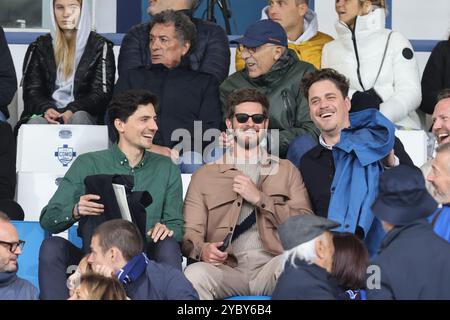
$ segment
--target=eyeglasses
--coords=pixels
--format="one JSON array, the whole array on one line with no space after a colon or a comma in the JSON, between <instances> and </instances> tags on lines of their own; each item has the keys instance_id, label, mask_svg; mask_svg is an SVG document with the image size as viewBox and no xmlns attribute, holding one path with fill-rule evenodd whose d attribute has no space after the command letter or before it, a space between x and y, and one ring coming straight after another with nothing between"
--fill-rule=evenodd
<instances>
[{"instance_id":1,"label":"eyeglasses","mask_svg":"<svg viewBox=\"0 0 450 320\"><path fill-rule=\"evenodd\" d=\"M239 124L240 123L246 123L250 117L255 124L259 124L263 123L266 118L267 117L263 114L257 114L249 115L245 113L237 113L234 115Z\"/></svg>"},{"instance_id":2,"label":"eyeglasses","mask_svg":"<svg viewBox=\"0 0 450 320\"><path fill-rule=\"evenodd\" d=\"M245 46L241 44L238 47L239 51L242 53L247 52L251 55L254 55L258 50L259 49L265 47L263 46L267 47L274 46L274 44L265 44L258 47L250 48Z\"/></svg>"},{"instance_id":3,"label":"eyeglasses","mask_svg":"<svg viewBox=\"0 0 450 320\"><path fill-rule=\"evenodd\" d=\"M22 250L25 244L25 241L21 240L17 241L19 242L12 242L0 241L0 244L7 245L9 246L9 250L12 254L13 253L17 250L18 247Z\"/></svg>"}]
</instances>

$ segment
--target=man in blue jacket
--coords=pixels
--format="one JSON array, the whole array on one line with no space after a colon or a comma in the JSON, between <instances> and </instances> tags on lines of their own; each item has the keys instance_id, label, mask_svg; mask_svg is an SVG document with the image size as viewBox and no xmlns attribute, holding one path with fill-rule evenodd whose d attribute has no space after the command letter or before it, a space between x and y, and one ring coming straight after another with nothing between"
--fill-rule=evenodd
<instances>
[{"instance_id":1,"label":"man in blue jacket","mask_svg":"<svg viewBox=\"0 0 450 320\"><path fill-rule=\"evenodd\" d=\"M100 225L94 232L91 242L91 251L87 261L91 266L94 272L100 273L106 276L113 276L117 277L124 287L128 296L133 300L198 300L198 295L196 291L181 271L165 264L156 263L155 261L149 260L143 252L144 244L137 227L133 223L120 219L108 221Z\"/></svg>"},{"instance_id":2,"label":"man in blue jacket","mask_svg":"<svg viewBox=\"0 0 450 320\"><path fill-rule=\"evenodd\" d=\"M198 0L153 0L149 1L148 14L153 17L160 12L167 10L179 11L187 15L195 25L197 32L197 44L195 49L189 58L190 66L192 70L204 72L213 75L220 84L228 76L230 63L230 52L227 35L221 27L213 23L193 18L193 13L198 4ZM143 67L148 67L152 64L152 60L149 47L150 23L143 23L133 27L126 35L123 39L121 46L118 64L118 69L120 77L127 70Z\"/></svg>"},{"instance_id":3,"label":"man in blue jacket","mask_svg":"<svg viewBox=\"0 0 450 320\"><path fill-rule=\"evenodd\" d=\"M18 257L22 252L24 241L19 240L17 232L15 228L11 223L9 217L4 213L0 211L0 300L38 300L38 290L28 281L20 278L16 275L18 268Z\"/></svg>"},{"instance_id":4,"label":"man in blue jacket","mask_svg":"<svg viewBox=\"0 0 450 320\"><path fill-rule=\"evenodd\" d=\"M378 267L378 272L368 279L367 294L367 299L424 300L450 300L450 244L436 234L427 219L437 209L437 203L426 189L424 179L420 170L415 167L401 165L382 173L380 180L380 186L378 196L372 207L373 214L381 220L387 233L383 241L378 255L373 264Z\"/></svg>"},{"instance_id":5,"label":"man in blue jacket","mask_svg":"<svg viewBox=\"0 0 450 320\"><path fill-rule=\"evenodd\" d=\"M370 253L374 255L384 234L380 222L374 219L369 207L376 195L379 175L385 167L389 168L398 164L399 160L394 154L394 125L375 109L371 108L350 114L350 110L353 106L348 96L349 85L346 77L331 69L322 69L306 77L303 83L303 91L308 100L310 116L316 127L320 129L319 145L306 152L300 160L300 169L311 200L314 212L318 215L338 222L342 225L337 231L355 233L364 239ZM293 143L302 143L302 137L298 137ZM366 103L361 102L362 109L369 107Z\"/></svg>"},{"instance_id":6,"label":"man in blue jacket","mask_svg":"<svg viewBox=\"0 0 450 320\"><path fill-rule=\"evenodd\" d=\"M17 88L17 80L14 66L12 58L8 46L3 29L0 27L0 91L0 121L6 121L9 117L8 106L13 98L16 92Z\"/></svg>"}]
</instances>

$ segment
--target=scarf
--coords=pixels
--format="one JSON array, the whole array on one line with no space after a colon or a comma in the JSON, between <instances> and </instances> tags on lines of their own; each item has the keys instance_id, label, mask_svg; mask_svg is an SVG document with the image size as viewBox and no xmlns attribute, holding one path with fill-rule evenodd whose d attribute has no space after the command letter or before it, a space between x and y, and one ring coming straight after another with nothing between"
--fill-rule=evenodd
<instances>
[{"instance_id":1,"label":"scarf","mask_svg":"<svg viewBox=\"0 0 450 320\"><path fill-rule=\"evenodd\" d=\"M149 262L149 260L145 254L146 253L140 253L132 258L123 268L118 271L116 275L119 281L124 284L129 284L137 280L145 271Z\"/></svg>"}]
</instances>

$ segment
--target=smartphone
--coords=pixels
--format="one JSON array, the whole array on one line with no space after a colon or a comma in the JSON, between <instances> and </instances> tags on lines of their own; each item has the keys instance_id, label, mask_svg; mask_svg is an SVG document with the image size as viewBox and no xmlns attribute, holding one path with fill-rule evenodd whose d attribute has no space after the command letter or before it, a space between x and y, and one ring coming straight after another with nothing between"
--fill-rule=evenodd
<instances>
[{"instance_id":1,"label":"smartphone","mask_svg":"<svg viewBox=\"0 0 450 320\"><path fill-rule=\"evenodd\" d=\"M222 251L222 252L226 250L229 245L231 241L232 233L228 233L224 240L223 239L223 244L217 249L221 251Z\"/></svg>"}]
</instances>

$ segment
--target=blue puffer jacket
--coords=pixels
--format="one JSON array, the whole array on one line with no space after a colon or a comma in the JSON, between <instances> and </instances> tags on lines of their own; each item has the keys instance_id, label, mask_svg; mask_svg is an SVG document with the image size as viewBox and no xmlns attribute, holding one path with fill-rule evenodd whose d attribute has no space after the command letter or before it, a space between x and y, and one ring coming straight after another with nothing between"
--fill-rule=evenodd
<instances>
[{"instance_id":1,"label":"blue puffer jacket","mask_svg":"<svg viewBox=\"0 0 450 320\"><path fill-rule=\"evenodd\" d=\"M336 231L343 232L355 232L358 226L363 229L370 254L375 253L384 235L380 222L375 220L370 208L378 192L379 176L384 169L380 161L387 156L394 146L395 134L395 126L376 109L368 109L360 112L350 113L350 119L351 127L341 132L340 142L333 147L333 156L336 169L331 188L331 198L328 213L328 218L341 223L341 227Z\"/></svg>"},{"instance_id":2,"label":"blue puffer jacket","mask_svg":"<svg viewBox=\"0 0 450 320\"><path fill-rule=\"evenodd\" d=\"M194 50L190 52L189 56L191 69L195 71L201 71L215 76L219 83L223 82L229 74L230 58L230 52L227 35L221 27L213 23L193 18L190 10L182 10L182 12L190 16L197 29L197 38ZM119 75L122 75L125 71L141 67L148 67L152 64L149 49L149 33L150 23L146 22L135 26L127 33L123 39L118 60L118 67Z\"/></svg>"}]
</instances>

